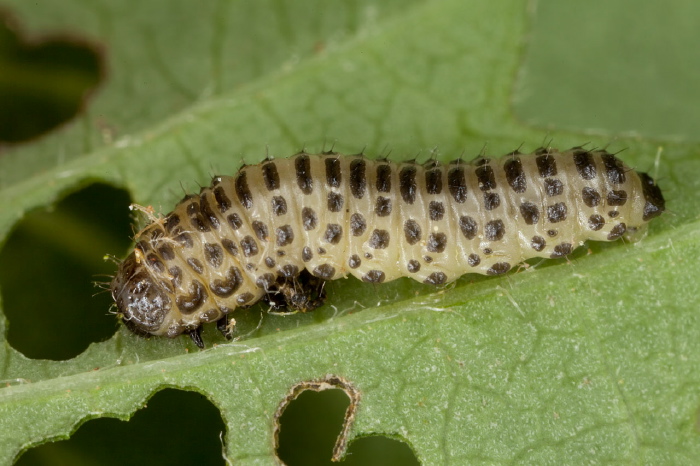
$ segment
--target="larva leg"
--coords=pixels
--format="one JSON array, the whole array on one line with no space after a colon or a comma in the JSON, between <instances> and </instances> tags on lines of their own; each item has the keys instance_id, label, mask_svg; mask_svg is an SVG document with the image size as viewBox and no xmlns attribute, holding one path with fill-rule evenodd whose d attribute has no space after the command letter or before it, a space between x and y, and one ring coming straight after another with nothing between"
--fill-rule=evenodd
<instances>
[{"instance_id":1,"label":"larva leg","mask_svg":"<svg viewBox=\"0 0 700 466\"><path fill-rule=\"evenodd\" d=\"M216 322L217 330L228 340L232 340L232 334L233 326L231 325L227 316L224 316Z\"/></svg>"},{"instance_id":2,"label":"larva leg","mask_svg":"<svg viewBox=\"0 0 700 466\"><path fill-rule=\"evenodd\" d=\"M300 274L294 277L280 277L276 285L270 289L263 299L271 306L271 313L287 314L312 311L323 304L326 296L324 290L326 281L314 276L304 269Z\"/></svg>"},{"instance_id":3,"label":"larva leg","mask_svg":"<svg viewBox=\"0 0 700 466\"><path fill-rule=\"evenodd\" d=\"M202 339L201 336L201 332L202 328L201 325L191 330L188 330L184 333L187 333L191 338L195 345L202 349L204 348L204 344Z\"/></svg>"}]
</instances>

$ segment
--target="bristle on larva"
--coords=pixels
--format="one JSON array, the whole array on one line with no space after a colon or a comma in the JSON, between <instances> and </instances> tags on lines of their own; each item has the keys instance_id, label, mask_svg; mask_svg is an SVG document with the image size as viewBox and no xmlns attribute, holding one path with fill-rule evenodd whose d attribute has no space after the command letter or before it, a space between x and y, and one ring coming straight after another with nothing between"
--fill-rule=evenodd
<instances>
[{"instance_id":1,"label":"bristle on larva","mask_svg":"<svg viewBox=\"0 0 700 466\"><path fill-rule=\"evenodd\" d=\"M531 154L513 153L499 159L479 158L469 163L459 160L444 164L432 160L422 165L414 162L398 163L330 153L314 155L305 153L243 167L235 176L219 176L198 195L187 195L168 216L154 220L136 235L136 248L122 263L110 287L123 322L136 333L173 337L186 332L202 347L199 332L203 323L218 321L221 331L226 327L225 316L237 307L248 307L265 298L276 310L309 311L324 302L323 283L351 274L365 282L380 283L407 276L427 284L443 285L467 273L502 275L524 260L535 257L557 258L566 256L587 240L612 241L624 236L634 240L642 236L648 221L664 212L665 203L660 189L647 174L635 172L607 151L575 148L562 153L554 149L540 149Z\"/></svg>"}]
</instances>

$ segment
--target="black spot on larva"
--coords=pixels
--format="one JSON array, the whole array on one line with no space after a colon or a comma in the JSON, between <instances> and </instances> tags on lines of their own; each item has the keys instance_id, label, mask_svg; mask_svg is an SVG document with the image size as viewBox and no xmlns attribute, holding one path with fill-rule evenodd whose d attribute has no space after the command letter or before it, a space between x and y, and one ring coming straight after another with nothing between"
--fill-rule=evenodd
<instances>
[{"instance_id":1,"label":"black spot on larva","mask_svg":"<svg viewBox=\"0 0 700 466\"><path fill-rule=\"evenodd\" d=\"M274 162L268 162L262 164L262 174L266 187L268 191L279 189L280 183L280 179L276 165Z\"/></svg>"},{"instance_id":2,"label":"black spot on larva","mask_svg":"<svg viewBox=\"0 0 700 466\"><path fill-rule=\"evenodd\" d=\"M390 165L385 164L381 164L377 166L376 173L376 188L378 192L383 193L387 193L391 192L391 174L392 170Z\"/></svg>"},{"instance_id":3,"label":"black spot on larva","mask_svg":"<svg viewBox=\"0 0 700 466\"><path fill-rule=\"evenodd\" d=\"M464 170L465 169L457 167L449 170L448 175L448 187L451 194L457 203L465 203L467 196L467 188Z\"/></svg>"},{"instance_id":4,"label":"black spot on larva","mask_svg":"<svg viewBox=\"0 0 700 466\"><path fill-rule=\"evenodd\" d=\"M206 220L210 223L208 224L215 229L219 229L220 225L219 219L214 212L211 207L208 200L207 196L204 194L200 196L200 204L201 212Z\"/></svg>"},{"instance_id":5,"label":"black spot on larva","mask_svg":"<svg viewBox=\"0 0 700 466\"><path fill-rule=\"evenodd\" d=\"M259 252L257 244L254 238L248 235L244 237L241 241L241 248L245 257L250 257L255 256Z\"/></svg>"},{"instance_id":6,"label":"black spot on larva","mask_svg":"<svg viewBox=\"0 0 700 466\"><path fill-rule=\"evenodd\" d=\"M384 217L390 215L392 210L392 206L391 199L383 196L379 196L376 201L375 212L378 217Z\"/></svg>"},{"instance_id":7,"label":"black spot on larva","mask_svg":"<svg viewBox=\"0 0 700 466\"><path fill-rule=\"evenodd\" d=\"M603 161L608 181L612 184L620 184L624 183L626 179L624 169L623 163L612 154L606 153L602 155L602 161Z\"/></svg>"},{"instance_id":8,"label":"black spot on larva","mask_svg":"<svg viewBox=\"0 0 700 466\"><path fill-rule=\"evenodd\" d=\"M327 264L323 264L316 267L313 272L314 276L321 278L325 280L330 280L335 274L335 268Z\"/></svg>"},{"instance_id":9,"label":"black spot on larva","mask_svg":"<svg viewBox=\"0 0 700 466\"><path fill-rule=\"evenodd\" d=\"M172 266L168 271L172 278L171 277L171 282L174 288L179 288L179 287L181 283L182 276L182 272L181 268L177 266Z\"/></svg>"},{"instance_id":10,"label":"black spot on larva","mask_svg":"<svg viewBox=\"0 0 700 466\"><path fill-rule=\"evenodd\" d=\"M660 215L665 211L665 201L662 195L660 188L655 184L653 179L645 173L638 173L639 176L642 183L643 195L646 202L643 211L643 220L647 221Z\"/></svg>"},{"instance_id":11,"label":"black spot on larva","mask_svg":"<svg viewBox=\"0 0 700 466\"><path fill-rule=\"evenodd\" d=\"M365 232L367 224L363 216L359 213L355 213L351 215L350 224L351 230L353 236L361 236Z\"/></svg>"},{"instance_id":12,"label":"black spot on larva","mask_svg":"<svg viewBox=\"0 0 700 466\"><path fill-rule=\"evenodd\" d=\"M231 206L231 202L222 186L217 186L213 191L216 202L219 209L220 213L225 213Z\"/></svg>"},{"instance_id":13,"label":"black spot on larva","mask_svg":"<svg viewBox=\"0 0 700 466\"><path fill-rule=\"evenodd\" d=\"M252 293L248 292L245 292L238 296L236 299L237 304L241 305L245 305L251 302L255 297Z\"/></svg>"},{"instance_id":14,"label":"black spot on larva","mask_svg":"<svg viewBox=\"0 0 700 466\"><path fill-rule=\"evenodd\" d=\"M267 241L269 237L269 231L267 225L260 221L252 221L252 227L258 239L262 241Z\"/></svg>"},{"instance_id":15,"label":"black spot on larva","mask_svg":"<svg viewBox=\"0 0 700 466\"><path fill-rule=\"evenodd\" d=\"M540 177L544 178L548 177L557 176L557 168L556 161L553 155L546 153L537 157L536 158L536 163Z\"/></svg>"},{"instance_id":16,"label":"black spot on larva","mask_svg":"<svg viewBox=\"0 0 700 466\"><path fill-rule=\"evenodd\" d=\"M624 190L611 190L607 196L607 204L610 206L621 206L625 204L628 198L627 192Z\"/></svg>"},{"instance_id":17,"label":"black spot on larva","mask_svg":"<svg viewBox=\"0 0 700 466\"><path fill-rule=\"evenodd\" d=\"M171 213L173 214L168 215L165 220L165 228L168 233L172 232L173 228L180 224L180 218L177 214Z\"/></svg>"},{"instance_id":18,"label":"black spot on larva","mask_svg":"<svg viewBox=\"0 0 700 466\"><path fill-rule=\"evenodd\" d=\"M265 263L268 268L273 268L276 266L276 262L273 257L269 257L265 258Z\"/></svg>"},{"instance_id":19,"label":"black spot on larva","mask_svg":"<svg viewBox=\"0 0 700 466\"><path fill-rule=\"evenodd\" d=\"M597 190L593 188L589 187L583 187L582 190L582 197L585 205L592 208L598 206L600 203L601 197Z\"/></svg>"},{"instance_id":20,"label":"black spot on larva","mask_svg":"<svg viewBox=\"0 0 700 466\"><path fill-rule=\"evenodd\" d=\"M175 254L173 249L172 249L171 245L166 243L159 247L158 250L159 253L164 260L167 261L173 260L175 258Z\"/></svg>"},{"instance_id":21,"label":"black spot on larva","mask_svg":"<svg viewBox=\"0 0 700 466\"><path fill-rule=\"evenodd\" d=\"M484 230L485 238L490 241L498 241L502 239L505 234L505 226L502 220L498 219L496 220L492 220L486 223Z\"/></svg>"},{"instance_id":22,"label":"black spot on larva","mask_svg":"<svg viewBox=\"0 0 700 466\"><path fill-rule=\"evenodd\" d=\"M533 236L531 240L531 247L535 250L539 252L540 252L546 247L546 243L545 239L541 236Z\"/></svg>"},{"instance_id":23,"label":"black spot on larva","mask_svg":"<svg viewBox=\"0 0 700 466\"><path fill-rule=\"evenodd\" d=\"M412 219L408 219L404 224L404 232L406 240L409 245L413 245L417 243L421 240L421 229L418 223Z\"/></svg>"},{"instance_id":24,"label":"black spot on larva","mask_svg":"<svg viewBox=\"0 0 700 466\"><path fill-rule=\"evenodd\" d=\"M415 201L417 186L415 177L416 175L416 167L408 166L401 169L399 176L400 192L404 202L412 205Z\"/></svg>"},{"instance_id":25,"label":"black spot on larva","mask_svg":"<svg viewBox=\"0 0 700 466\"><path fill-rule=\"evenodd\" d=\"M423 257L423 259L426 263L430 264L429 263L433 262L433 258L431 256L427 256L427 255Z\"/></svg>"},{"instance_id":26,"label":"black spot on larva","mask_svg":"<svg viewBox=\"0 0 700 466\"><path fill-rule=\"evenodd\" d=\"M544 185L547 196L554 197L552 196L562 195L564 188L563 184L560 180L549 178L544 180Z\"/></svg>"},{"instance_id":27,"label":"black spot on larva","mask_svg":"<svg viewBox=\"0 0 700 466\"><path fill-rule=\"evenodd\" d=\"M407 264L407 269L409 273L416 273L420 270L421 266L418 260L409 260Z\"/></svg>"},{"instance_id":28,"label":"black spot on larva","mask_svg":"<svg viewBox=\"0 0 700 466\"><path fill-rule=\"evenodd\" d=\"M152 253L151 253L147 255L147 260L146 262L149 267L155 270L160 273L164 273L165 271L165 267L161 260L160 260L156 254Z\"/></svg>"},{"instance_id":29,"label":"black spot on larva","mask_svg":"<svg viewBox=\"0 0 700 466\"><path fill-rule=\"evenodd\" d=\"M480 257L476 254L473 253L468 256L467 260L468 264L472 267L477 267L480 263Z\"/></svg>"},{"instance_id":30,"label":"black spot on larva","mask_svg":"<svg viewBox=\"0 0 700 466\"><path fill-rule=\"evenodd\" d=\"M348 261L348 264L350 268L354 269L358 268L361 264L361 259L358 255L354 254L352 255L351 255Z\"/></svg>"},{"instance_id":31,"label":"black spot on larva","mask_svg":"<svg viewBox=\"0 0 700 466\"><path fill-rule=\"evenodd\" d=\"M231 214L227 216L227 221L233 230L238 230L242 225L243 224L241 219L239 215L235 213Z\"/></svg>"},{"instance_id":32,"label":"black spot on larva","mask_svg":"<svg viewBox=\"0 0 700 466\"><path fill-rule=\"evenodd\" d=\"M270 273L265 273L257 278L255 283L258 288L266 290L266 291L270 289L272 285L276 283L276 276Z\"/></svg>"},{"instance_id":33,"label":"black spot on larva","mask_svg":"<svg viewBox=\"0 0 700 466\"><path fill-rule=\"evenodd\" d=\"M429 216L432 221L438 221L442 220L444 216L445 210L443 203L438 201L431 201L429 204Z\"/></svg>"},{"instance_id":34,"label":"black spot on larva","mask_svg":"<svg viewBox=\"0 0 700 466\"><path fill-rule=\"evenodd\" d=\"M183 247L188 248L192 248L194 244L193 240L190 234L186 232L182 231L183 232L179 232L172 237L177 242Z\"/></svg>"},{"instance_id":35,"label":"black spot on larva","mask_svg":"<svg viewBox=\"0 0 700 466\"><path fill-rule=\"evenodd\" d=\"M571 243L562 243L555 246L554 251L550 256L552 258L559 258L564 257L568 255L572 252L573 248Z\"/></svg>"},{"instance_id":36,"label":"black spot on larva","mask_svg":"<svg viewBox=\"0 0 700 466\"><path fill-rule=\"evenodd\" d=\"M342 180L341 167L340 158L330 157L325 159L326 181L327 185L330 187L336 188L340 187Z\"/></svg>"},{"instance_id":37,"label":"black spot on larva","mask_svg":"<svg viewBox=\"0 0 700 466\"><path fill-rule=\"evenodd\" d=\"M330 212L338 212L342 210L344 200L342 195L334 192L329 192L327 198L327 207Z\"/></svg>"},{"instance_id":38,"label":"black spot on larva","mask_svg":"<svg viewBox=\"0 0 700 466\"><path fill-rule=\"evenodd\" d=\"M280 268L280 274L285 277L288 278L296 277L299 273L299 269L297 266L293 265L284 265L284 266Z\"/></svg>"},{"instance_id":39,"label":"black spot on larva","mask_svg":"<svg viewBox=\"0 0 700 466\"><path fill-rule=\"evenodd\" d=\"M486 210L492 210L500 206L500 198L498 194L493 192L484 193L484 206Z\"/></svg>"},{"instance_id":40,"label":"black spot on larva","mask_svg":"<svg viewBox=\"0 0 700 466\"><path fill-rule=\"evenodd\" d=\"M625 223L621 223L612 228L606 239L610 240L615 240L621 237L626 231L626 225Z\"/></svg>"},{"instance_id":41,"label":"black spot on larva","mask_svg":"<svg viewBox=\"0 0 700 466\"><path fill-rule=\"evenodd\" d=\"M214 279L210 284L211 291L217 296L222 297L229 297L239 289L243 282L243 278L240 270L235 267L230 267L227 272L225 280Z\"/></svg>"},{"instance_id":42,"label":"black spot on larva","mask_svg":"<svg viewBox=\"0 0 700 466\"><path fill-rule=\"evenodd\" d=\"M342 229L341 225L337 224L328 224L324 236L326 241L331 244L338 244L342 237Z\"/></svg>"},{"instance_id":43,"label":"black spot on larva","mask_svg":"<svg viewBox=\"0 0 700 466\"><path fill-rule=\"evenodd\" d=\"M231 240L227 238L223 238L225 239L222 239L222 245L225 250L230 254L233 256L237 256L238 254L238 248L236 244Z\"/></svg>"},{"instance_id":44,"label":"black spot on larva","mask_svg":"<svg viewBox=\"0 0 700 466\"><path fill-rule=\"evenodd\" d=\"M577 171L582 178L586 180L590 180L596 177L596 169L594 161L592 154L584 150L579 150L573 151L573 158Z\"/></svg>"},{"instance_id":45,"label":"black spot on larva","mask_svg":"<svg viewBox=\"0 0 700 466\"><path fill-rule=\"evenodd\" d=\"M435 195L439 195L442 191L442 170L438 168L438 169L429 170L425 172L425 177L426 189L429 194Z\"/></svg>"},{"instance_id":46,"label":"black spot on larva","mask_svg":"<svg viewBox=\"0 0 700 466\"><path fill-rule=\"evenodd\" d=\"M476 222L472 217L468 216L462 216L459 220L459 226L462 233L465 237L469 240L473 239L476 235L478 231L478 226Z\"/></svg>"},{"instance_id":47,"label":"black spot on larva","mask_svg":"<svg viewBox=\"0 0 700 466\"><path fill-rule=\"evenodd\" d=\"M506 161L504 165L504 169L507 181L513 190L518 193L524 193L527 188L527 182L525 174L522 167L522 163L520 159L512 159Z\"/></svg>"},{"instance_id":48,"label":"black spot on larva","mask_svg":"<svg viewBox=\"0 0 700 466\"><path fill-rule=\"evenodd\" d=\"M235 191L241 205L247 209L252 208L253 204L253 200L252 195L247 182L247 175L246 171L241 171L235 179Z\"/></svg>"},{"instance_id":49,"label":"black spot on larva","mask_svg":"<svg viewBox=\"0 0 700 466\"><path fill-rule=\"evenodd\" d=\"M375 229L372 234L369 240L369 246L374 249L383 249L388 247L390 240L390 236L388 231L384 230Z\"/></svg>"},{"instance_id":50,"label":"black spot on larva","mask_svg":"<svg viewBox=\"0 0 700 466\"><path fill-rule=\"evenodd\" d=\"M283 215L287 213L287 204L285 199L281 196L274 196L271 201L271 205L272 211L274 215L279 216Z\"/></svg>"},{"instance_id":51,"label":"black spot on larva","mask_svg":"<svg viewBox=\"0 0 700 466\"><path fill-rule=\"evenodd\" d=\"M203 274L204 272L204 267L201 261L200 261L196 258L188 258L187 260L187 264L189 265L192 270L199 274Z\"/></svg>"},{"instance_id":52,"label":"black spot on larva","mask_svg":"<svg viewBox=\"0 0 700 466\"><path fill-rule=\"evenodd\" d=\"M307 246L303 248L302 253L302 260L305 262L309 262L313 257L313 253L310 247Z\"/></svg>"},{"instance_id":53,"label":"black spot on larva","mask_svg":"<svg viewBox=\"0 0 700 466\"><path fill-rule=\"evenodd\" d=\"M362 277L362 281L370 283L380 283L384 282L385 278L385 272L378 270L370 270Z\"/></svg>"},{"instance_id":54,"label":"black spot on larva","mask_svg":"<svg viewBox=\"0 0 700 466\"><path fill-rule=\"evenodd\" d=\"M491 190L496 188L496 184L495 177L492 167L489 165L483 165L474 170L478 180L478 184L481 191L486 191Z\"/></svg>"},{"instance_id":55,"label":"black spot on larva","mask_svg":"<svg viewBox=\"0 0 700 466\"><path fill-rule=\"evenodd\" d=\"M522 217L526 224L531 225L537 224L539 220L539 210L538 206L530 202L525 202L521 204L519 209Z\"/></svg>"},{"instance_id":56,"label":"black spot on larva","mask_svg":"<svg viewBox=\"0 0 700 466\"><path fill-rule=\"evenodd\" d=\"M443 233L431 233L428 238L426 247L429 252L437 253L441 253L445 250L447 242L447 236Z\"/></svg>"},{"instance_id":57,"label":"black spot on larva","mask_svg":"<svg viewBox=\"0 0 700 466\"><path fill-rule=\"evenodd\" d=\"M588 225L591 230L597 231L601 229L605 225L605 221L603 217L597 214L594 214L589 217L588 221Z\"/></svg>"},{"instance_id":58,"label":"black spot on larva","mask_svg":"<svg viewBox=\"0 0 700 466\"><path fill-rule=\"evenodd\" d=\"M325 252L327 252L325 248L319 247L317 250L318 254L322 255L327 253Z\"/></svg>"},{"instance_id":59,"label":"black spot on larva","mask_svg":"<svg viewBox=\"0 0 700 466\"><path fill-rule=\"evenodd\" d=\"M296 158L295 165L297 184L304 194L311 194L313 191L313 180L311 174L310 158L306 155L301 155Z\"/></svg>"},{"instance_id":60,"label":"black spot on larva","mask_svg":"<svg viewBox=\"0 0 700 466\"><path fill-rule=\"evenodd\" d=\"M553 229L549 229L551 230L547 230L547 235L550 237L556 237L558 233L558 231Z\"/></svg>"},{"instance_id":61,"label":"black spot on larva","mask_svg":"<svg viewBox=\"0 0 700 466\"><path fill-rule=\"evenodd\" d=\"M358 199L362 198L366 189L366 175L365 177L366 164L364 160L360 159L354 159L350 165L350 180L349 182L352 195Z\"/></svg>"},{"instance_id":62,"label":"black spot on larva","mask_svg":"<svg viewBox=\"0 0 700 466\"><path fill-rule=\"evenodd\" d=\"M431 274L424 280L424 283L434 285L442 285L446 283L447 281L447 275L442 272L435 272Z\"/></svg>"},{"instance_id":63,"label":"black spot on larva","mask_svg":"<svg viewBox=\"0 0 700 466\"><path fill-rule=\"evenodd\" d=\"M608 212L609 217L613 218L617 218L615 217L619 216L619 211L612 210Z\"/></svg>"},{"instance_id":64,"label":"black spot on larva","mask_svg":"<svg viewBox=\"0 0 700 466\"><path fill-rule=\"evenodd\" d=\"M293 229L290 225L284 225L277 228L276 231L276 243L278 247L286 246L292 243L294 238L294 234Z\"/></svg>"},{"instance_id":65,"label":"black spot on larva","mask_svg":"<svg viewBox=\"0 0 700 466\"><path fill-rule=\"evenodd\" d=\"M364 257L369 260L371 260L373 258L372 254L368 253L364 253Z\"/></svg>"},{"instance_id":66,"label":"black spot on larva","mask_svg":"<svg viewBox=\"0 0 700 466\"><path fill-rule=\"evenodd\" d=\"M190 314L198 310L207 299L208 295L203 284L197 280L193 280L189 288L189 295L181 296L177 297L176 304L181 313L186 314Z\"/></svg>"},{"instance_id":67,"label":"black spot on larva","mask_svg":"<svg viewBox=\"0 0 700 466\"><path fill-rule=\"evenodd\" d=\"M505 262L500 262L492 264L494 265L486 271L487 275L499 275L504 274L509 271L511 267L509 263Z\"/></svg>"},{"instance_id":68,"label":"black spot on larva","mask_svg":"<svg viewBox=\"0 0 700 466\"><path fill-rule=\"evenodd\" d=\"M551 223L555 223L566 220L567 215L567 208L565 203L561 202L552 205L547 207L547 215L548 219Z\"/></svg>"},{"instance_id":69,"label":"black spot on larva","mask_svg":"<svg viewBox=\"0 0 700 466\"><path fill-rule=\"evenodd\" d=\"M286 255L286 252L283 250L277 250L276 253L278 257L282 257Z\"/></svg>"},{"instance_id":70,"label":"black spot on larva","mask_svg":"<svg viewBox=\"0 0 700 466\"><path fill-rule=\"evenodd\" d=\"M222 263L224 258L224 254L223 249L219 244L215 243L205 243L204 248L204 252L205 258L210 265L215 268L220 267Z\"/></svg>"},{"instance_id":71,"label":"black spot on larva","mask_svg":"<svg viewBox=\"0 0 700 466\"><path fill-rule=\"evenodd\" d=\"M186 210L191 224L194 229L200 232L207 232L211 230L209 225L201 214L200 211L200 207L198 202L192 202L188 205Z\"/></svg>"},{"instance_id":72,"label":"black spot on larva","mask_svg":"<svg viewBox=\"0 0 700 466\"><path fill-rule=\"evenodd\" d=\"M312 208L308 207L304 207L302 210L302 222L304 230L308 231L312 230L316 228L318 223L318 218L315 212Z\"/></svg>"}]
</instances>

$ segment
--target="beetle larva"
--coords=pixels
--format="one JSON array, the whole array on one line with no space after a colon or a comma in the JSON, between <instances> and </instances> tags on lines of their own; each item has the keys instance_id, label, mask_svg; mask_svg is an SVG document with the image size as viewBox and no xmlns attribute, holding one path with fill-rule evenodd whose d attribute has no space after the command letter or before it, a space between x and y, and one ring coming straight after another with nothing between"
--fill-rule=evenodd
<instances>
[{"instance_id":1,"label":"beetle larva","mask_svg":"<svg viewBox=\"0 0 700 466\"><path fill-rule=\"evenodd\" d=\"M648 221L664 212L665 202L659 188L648 174L635 172L606 150L586 150L578 147L564 152L542 148L531 154L513 153L499 159L479 158L471 162L458 160L445 164L433 161L423 164L366 159L363 155L346 156L331 152L315 155L300 153L288 159L266 160L259 164L243 167L234 177L219 176L198 195L187 195L169 215L150 224L136 235L136 248L123 262L110 287L120 315L127 326L138 333L173 337L187 332L201 348L200 325L218 320L222 331L226 315L235 308L249 306L264 298L274 307L298 311L309 311L324 302L323 283L351 274L365 282L380 283L405 276L428 284L443 285L466 273L501 275L529 257L563 258L587 240L612 241L624 236L635 239L645 230Z\"/></svg>"}]
</instances>

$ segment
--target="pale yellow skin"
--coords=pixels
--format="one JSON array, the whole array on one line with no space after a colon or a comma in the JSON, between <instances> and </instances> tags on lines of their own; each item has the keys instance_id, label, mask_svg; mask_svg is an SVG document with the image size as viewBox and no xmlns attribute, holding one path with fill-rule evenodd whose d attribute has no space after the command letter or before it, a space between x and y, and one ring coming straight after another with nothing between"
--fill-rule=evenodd
<instances>
[{"instance_id":1,"label":"pale yellow skin","mask_svg":"<svg viewBox=\"0 0 700 466\"><path fill-rule=\"evenodd\" d=\"M149 320L149 325L139 329L145 333L173 336L219 318L239 306L252 305L266 295L266 282L293 266L325 279L337 279L351 274L361 280L378 283L405 276L438 286L468 273L498 275L533 257L563 257L588 240L609 241L625 236L633 240L642 236L649 220L662 212L664 207L660 191L646 175L636 173L605 152L574 149L562 153L553 149L525 155L513 154L497 159L422 165L369 160L360 155L302 154L242 168L235 177L216 177L211 187L180 203L170 215L144 228L136 237L137 245L130 264L112 286L124 319ZM230 281L233 268L240 272L235 292L226 297L216 296L212 283ZM160 296L153 305L144 298L123 299L123 294L149 286ZM191 220L194 203L198 212L205 198L214 221L199 212L199 223ZM226 238L238 248L235 255L220 246ZM309 215L302 216L303 208L313 209L317 218L313 229ZM226 218L236 213L242 224L235 230ZM243 252L253 239L258 252L247 257ZM352 214L361 214L366 226L362 232ZM378 181L378 169L392 173ZM456 169L464 173L464 185L459 184ZM200 267L188 265L187 259L198 259ZM198 292L192 287L193 279L202 284ZM591 196L591 189L598 194L597 206ZM170 271L180 268L179 281ZM160 306L152 319L146 314ZM415 221L407 233L406 221ZM161 254L163 245L173 254ZM175 217L181 219L176 227L171 226ZM183 239L183 232L191 237L189 243ZM142 288L133 286L140 279Z\"/></svg>"}]
</instances>

